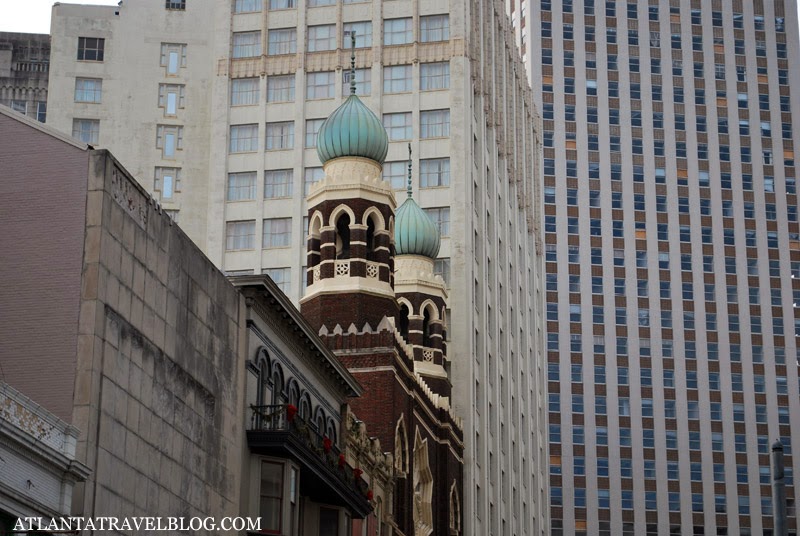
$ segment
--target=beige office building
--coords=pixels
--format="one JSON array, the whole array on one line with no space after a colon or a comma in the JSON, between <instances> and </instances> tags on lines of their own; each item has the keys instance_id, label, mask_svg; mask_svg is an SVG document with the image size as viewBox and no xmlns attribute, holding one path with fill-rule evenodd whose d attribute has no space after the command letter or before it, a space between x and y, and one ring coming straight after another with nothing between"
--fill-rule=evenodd
<instances>
[{"instance_id":1,"label":"beige office building","mask_svg":"<svg viewBox=\"0 0 800 536\"><path fill-rule=\"evenodd\" d=\"M349 85L350 31L356 31L357 94L383 121L391 140L383 175L404 199L409 142L412 149L413 195L438 223L443 242L436 268L451 288L447 327L454 408L463 419L466 444L463 535L544 535L549 529L544 357L543 254L540 231L541 209L539 119L502 1L393 0L365 2L342 0L155 0L124 2L118 8L58 4L53 8L49 123L93 145L110 148L220 268L231 274L268 273L296 302L303 293L305 280L306 192L323 175L314 142L320 124L342 101Z\"/></svg>"}]
</instances>

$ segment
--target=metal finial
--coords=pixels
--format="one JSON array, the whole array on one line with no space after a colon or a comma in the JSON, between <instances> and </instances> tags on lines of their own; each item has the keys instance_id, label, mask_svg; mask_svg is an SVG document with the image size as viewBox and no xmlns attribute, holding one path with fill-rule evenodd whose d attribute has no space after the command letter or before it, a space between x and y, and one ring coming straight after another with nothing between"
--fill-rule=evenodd
<instances>
[{"instance_id":1,"label":"metal finial","mask_svg":"<svg viewBox=\"0 0 800 536\"><path fill-rule=\"evenodd\" d=\"M351 70L350 91L351 95L356 95L356 77L355 58L356 38L356 34L355 30L351 30Z\"/></svg>"},{"instance_id":2,"label":"metal finial","mask_svg":"<svg viewBox=\"0 0 800 536\"><path fill-rule=\"evenodd\" d=\"M411 145L409 142L408 147L409 158L408 161L408 177L407 192L408 198L412 198L412 152Z\"/></svg>"}]
</instances>

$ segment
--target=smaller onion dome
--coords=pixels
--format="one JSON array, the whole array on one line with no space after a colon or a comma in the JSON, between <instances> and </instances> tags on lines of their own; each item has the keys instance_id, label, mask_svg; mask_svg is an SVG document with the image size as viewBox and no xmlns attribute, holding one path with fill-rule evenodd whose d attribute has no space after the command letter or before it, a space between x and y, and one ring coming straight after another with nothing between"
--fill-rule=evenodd
<instances>
[{"instance_id":1,"label":"smaller onion dome","mask_svg":"<svg viewBox=\"0 0 800 536\"><path fill-rule=\"evenodd\" d=\"M317 138L317 152L322 164L337 157L351 156L368 158L383 165L388 151L388 136L381 122L373 112L353 93L348 97L346 101L329 116L320 127Z\"/></svg>"},{"instance_id":2,"label":"smaller onion dome","mask_svg":"<svg viewBox=\"0 0 800 536\"><path fill-rule=\"evenodd\" d=\"M435 259L440 249L440 233L437 226L427 213L426 214L412 198L411 177L411 147L409 143L408 198L395 212L395 245L396 255L420 255Z\"/></svg>"}]
</instances>

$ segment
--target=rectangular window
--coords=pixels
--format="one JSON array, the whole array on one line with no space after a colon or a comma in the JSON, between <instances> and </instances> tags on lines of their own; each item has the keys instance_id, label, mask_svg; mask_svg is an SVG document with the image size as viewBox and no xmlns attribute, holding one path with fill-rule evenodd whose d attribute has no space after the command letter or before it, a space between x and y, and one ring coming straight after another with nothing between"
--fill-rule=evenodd
<instances>
[{"instance_id":1,"label":"rectangular window","mask_svg":"<svg viewBox=\"0 0 800 536\"><path fill-rule=\"evenodd\" d=\"M445 110L438 110L424 111L420 112L420 138L423 139L441 137L448 137L450 134L450 109Z\"/></svg>"},{"instance_id":2,"label":"rectangular window","mask_svg":"<svg viewBox=\"0 0 800 536\"><path fill-rule=\"evenodd\" d=\"M227 222L226 227L226 250L229 251L254 249L255 228L255 221L241 221Z\"/></svg>"},{"instance_id":3,"label":"rectangular window","mask_svg":"<svg viewBox=\"0 0 800 536\"><path fill-rule=\"evenodd\" d=\"M239 173L229 173L228 180L226 200L231 201L253 200L256 196L256 172L243 172Z\"/></svg>"},{"instance_id":4,"label":"rectangular window","mask_svg":"<svg viewBox=\"0 0 800 536\"><path fill-rule=\"evenodd\" d=\"M403 112L399 113L383 114L383 125L387 132L390 141L407 140L412 139L412 116L411 112Z\"/></svg>"},{"instance_id":5,"label":"rectangular window","mask_svg":"<svg viewBox=\"0 0 800 536\"><path fill-rule=\"evenodd\" d=\"M391 183L393 189L398 190L406 189L407 162L400 161L398 162L388 162L384 163L382 176L384 181L387 181Z\"/></svg>"},{"instance_id":6,"label":"rectangular window","mask_svg":"<svg viewBox=\"0 0 800 536\"><path fill-rule=\"evenodd\" d=\"M99 120L85 119L74 119L73 122L72 136L88 144L97 144L99 141Z\"/></svg>"},{"instance_id":7,"label":"rectangular window","mask_svg":"<svg viewBox=\"0 0 800 536\"><path fill-rule=\"evenodd\" d=\"M284 29L271 29L268 33L268 55L273 55L292 54L296 53L296 45L297 37L295 28L288 28Z\"/></svg>"},{"instance_id":8,"label":"rectangular window","mask_svg":"<svg viewBox=\"0 0 800 536\"><path fill-rule=\"evenodd\" d=\"M317 99L324 99L333 98L334 94L334 84L335 74L332 70L327 72L319 72L307 73L306 84L306 98L310 100Z\"/></svg>"},{"instance_id":9,"label":"rectangular window","mask_svg":"<svg viewBox=\"0 0 800 536\"><path fill-rule=\"evenodd\" d=\"M177 109L183 109L185 106L185 86L177 84L159 84L159 107L164 109L164 116L173 116L177 115Z\"/></svg>"},{"instance_id":10,"label":"rectangular window","mask_svg":"<svg viewBox=\"0 0 800 536\"><path fill-rule=\"evenodd\" d=\"M165 8L169 10L186 10L186 0L165 0Z\"/></svg>"},{"instance_id":11,"label":"rectangular window","mask_svg":"<svg viewBox=\"0 0 800 536\"><path fill-rule=\"evenodd\" d=\"M321 126L325 119L310 119L306 120L305 135L305 148L312 148L316 147L317 141L317 135L319 130Z\"/></svg>"},{"instance_id":12,"label":"rectangular window","mask_svg":"<svg viewBox=\"0 0 800 536\"><path fill-rule=\"evenodd\" d=\"M329 25L309 26L308 29L308 52L324 51L333 50L336 48L336 24L327 24Z\"/></svg>"},{"instance_id":13,"label":"rectangular window","mask_svg":"<svg viewBox=\"0 0 800 536\"><path fill-rule=\"evenodd\" d=\"M420 66L420 91L446 89L450 87L450 66L449 62L437 62L435 63L422 63Z\"/></svg>"},{"instance_id":14,"label":"rectangular window","mask_svg":"<svg viewBox=\"0 0 800 536\"><path fill-rule=\"evenodd\" d=\"M294 122L291 121L287 122L266 123L266 150L279 150L292 149L294 146Z\"/></svg>"},{"instance_id":15,"label":"rectangular window","mask_svg":"<svg viewBox=\"0 0 800 536\"><path fill-rule=\"evenodd\" d=\"M175 193L180 191L180 168L162 167L155 167L154 187L154 191L159 193L162 200L172 199Z\"/></svg>"},{"instance_id":16,"label":"rectangular window","mask_svg":"<svg viewBox=\"0 0 800 536\"><path fill-rule=\"evenodd\" d=\"M260 94L258 78L247 78L243 79L234 79L231 83L231 106L250 105L255 105L259 104Z\"/></svg>"},{"instance_id":17,"label":"rectangular window","mask_svg":"<svg viewBox=\"0 0 800 536\"><path fill-rule=\"evenodd\" d=\"M234 7L234 13L258 12L262 11L262 0L235 0Z\"/></svg>"},{"instance_id":18,"label":"rectangular window","mask_svg":"<svg viewBox=\"0 0 800 536\"><path fill-rule=\"evenodd\" d=\"M252 31L250 32L234 32L232 41L233 45L232 56L234 58L240 58L257 57L261 55L261 31Z\"/></svg>"},{"instance_id":19,"label":"rectangular window","mask_svg":"<svg viewBox=\"0 0 800 536\"><path fill-rule=\"evenodd\" d=\"M449 40L449 17L446 13L442 15L438 15L424 16L420 17L420 42L428 42L445 41Z\"/></svg>"},{"instance_id":20,"label":"rectangular window","mask_svg":"<svg viewBox=\"0 0 800 536\"><path fill-rule=\"evenodd\" d=\"M287 267L282 268L274 268L264 269L263 273L269 276L284 293L290 292L291 286L291 268Z\"/></svg>"},{"instance_id":21,"label":"rectangular window","mask_svg":"<svg viewBox=\"0 0 800 536\"><path fill-rule=\"evenodd\" d=\"M289 169L283 170L269 170L265 171L264 180L264 199L285 198L291 197L293 192L293 170Z\"/></svg>"},{"instance_id":22,"label":"rectangular window","mask_svg":"<svg viewBox=\"0 0 800 536\"><path fill-rule=\"evenodd\" d=\"M371 94L371 69L366 68L364 69L356 69L355 73L356 85L356 93L360 96L367 96ZM345 96L350 93L350 81L352 74L349 69L342 69L342 95Z\"/></svg>"},{"instance_id":23,"label":"rectangular window","mask_svg":"<svg viewBox=\"0 0 800 536\"><path fill-rule=\"evenodd\" d=\"M277 534L282 531L281 520L283 488L283 464L266 461L262 461L261 466L260 491L259 514L261 521L261 530L270 533Z\"/></svg>"},{"instance_id":24,"label":"rectangular window","mask_svg":"<svg viewBox=\"0 0 800 536\"><path fill-rule=\"evenodd\" d=\"M268 248L287 247L291 245L291 228L292 218L271 218L263 220L263 247Z\"/></svg>"},{"instance_id":25,"label":"rectangular window","mask_svg":"<svg viewBox=\"0 0 800 536\"><path fill-rule=\"evenodd\" d=\"M434 221L440 233L440 236L445 237L449 236L450 218L450 207L440 207L438 208L430 208L424 209L425 213Z\"/></svg>"},{"instance_id":26,"label":"rectangular window","mask_svg":"<svg viewBox=\"0 0 800 536\"><path fill-rule=\"evenodd\" d=\"M93 61L102 62L104 59L104 38L79 37L77 56L77 60L82 61Z\"/></svg>"},{"instance_id":27,"label":"rectangular window","mask_svg":"<svg viewBox=\"0 0 800 536\"><path fill-rule=\"evenodd\" d=\"M426 159L420 160L420 186L423 188L429 188L434 187L449 186L450 182L450 158L439 158L437 159Z\"/></svg>"},{"instance_id":28,"label":"rectangular window","mask_svg":"<svg viewBox=\"0 0 800 536\"><path fill-rule=\"evenodd\" d=\"M450 258L442 258L434 260L434 275L441 276L445 283L449 286L450 276Z\"/></svg>"},{"instance_id":29,"label":"rectangular window","mask_svg":"<svg viewBox=\"0 0 800 536\"><path fill-rule=\"evenodd\" d=\"M75 102L96 103L100 103L102 95L102 79L90 78L76 78L75 85L74 100Z\"/></svg>"},{"instance_id":30,"label":"rectangular window","mask_svg":"<svg viewBox=\"0 0 800 536\"><path fill-rule=\"evenodd\" d=\"M295 75L282 75L280 76L269 76L267 82L267 102L290 102L295 100Z\"/></svg>"},{"instance_id":31,"label":"rectangular window","mask_svg":"<svg viewBox=\"0 0 800 536\"><path fill-rule=\"evenodd\" d=\"M251 152L258 150L258 138L259 136L257 124L249 124L247 125L232 125L230 128L230 134L229 153Z\"/></svg>"},{"instance_id":32,"label":"rectangular window","mask_svg":"<svg viewBox=\"0 0 800 536\"><path fill-rule=\"evenodd\" d=\"M288 9L292 9L297 7L297 0L270 0L269 5L269 9L272 10Z\"/></svg>"},{"instance_id":33,"label":"rectangular window","mask_svg":"<svg viewBox=\"0 0 800 536\"><path fill-rule=\"evenodd\" d=\"M385 46L406 44L412 42L412 18L400 18L396 19L390 19L384 20L384 44Z\"/></svg>"},{"instance_id":34,"label":"rectangular window","mask_svg":"<svg viewBox=\"0 0 800 536\"><path fill-rule=\"evenodd\" d=\"M174 158L176 150L182 150L183 126L157 125L157 132L156 147L162 150L162 158Z\"/></svg>"},{"instance_id":35,"label":"rectangular window","mask_svg":"<svg viewBox=\"0 0 800 536\"><path fill-rule=\"evenodd\" d=\"M176 43L161 43L160 64L161 66L166 68L167 75L177 75L179 68L186 67L186 44Z\"/></svg>"},{"instance_id":36,"label":"rectangular window","mask_svg":"<svg viewBox=\"0 0 800 536\"><path fill-rule=\"evenodd\" d=\"M304 195L307 196L310 190L312 185L321 180L324 176L324 171L322 167L310 167L305 169L304 174Z\"/></svg>"},{"instance_id":37,"label":"rectangular window","mask_svg":"<svg viewBox=\"0 0 800 536\"><path fill-rule=\"evenodd\" d=\"M356 39L356 48L367 48L372 46L372 21L363 21L359 22L345 23L343 27L344 37L343 45L345 49L351 47L351 33L355 31Z\"/></svg>"},{"instance_id":38,"label":"rectangular window","mask_svg":"<svg viewBox=\"0 0 800 536\"><path fill-rule=\"evenodd\" d=\"M411 65L399 65L397 66L390 66L384 67L383 74L383 92L387 94L395 93L410 92L412 88L412 74Z\"/></svg>"}]
</instances>

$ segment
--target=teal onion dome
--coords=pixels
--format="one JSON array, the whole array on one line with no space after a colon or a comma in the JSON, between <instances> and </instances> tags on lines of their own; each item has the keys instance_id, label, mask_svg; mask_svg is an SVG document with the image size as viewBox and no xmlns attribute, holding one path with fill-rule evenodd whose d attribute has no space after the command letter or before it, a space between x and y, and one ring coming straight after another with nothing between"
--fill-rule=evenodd
<instances>
[{"instance_id":1,"label":"teal onion dome","mask_svg":"<svg viewBox=\"0 0 800 536\"><path fill-rule=\"evenodd\" d=\"M419 206L410 196L395 212L395 241L396 255L420 255L435 259L440 249L440 233L435 223Z\"/></svg>"},{"instance_id":2,"label":"teal onion dome","mask_svg":"<svg viewBox=\"0 0 800 536\"><path fill-rule=\"evenodd\" d=\"M367 158L377 162L382 165L385 160L388 149L388 136L380 120L355 94L351 94L344 103L331 114L323 123L318 131L317 142L317 152L320 160L323 164L332 159L346 156Z\"/></svg>"}]
</instances>

